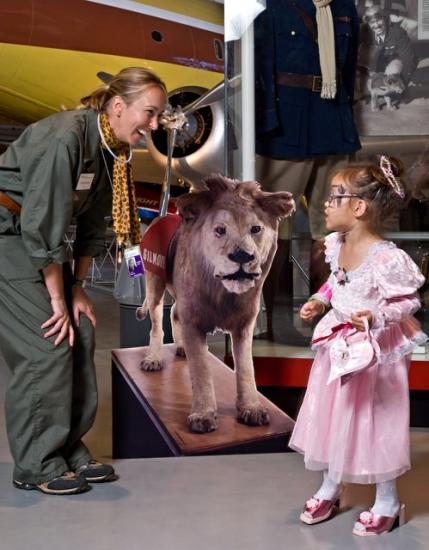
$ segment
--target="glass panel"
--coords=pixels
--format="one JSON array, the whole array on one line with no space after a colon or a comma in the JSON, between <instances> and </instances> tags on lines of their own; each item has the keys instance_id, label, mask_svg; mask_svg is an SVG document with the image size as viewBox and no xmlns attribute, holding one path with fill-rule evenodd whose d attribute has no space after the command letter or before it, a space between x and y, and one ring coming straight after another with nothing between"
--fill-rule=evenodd
<instances>
[{"instance_id":1,"label":"glass panel","mask_svg":"<svg viewBox=\"0 0 429 550\"><path fill-rule=\"evenodd\" d=\"M397 90L391 103L384 97L378 97L376 106L371 104L371 82L363 64L358 67L354 108L355 123L361 134L362 149L355 156L354 161L375 160L378 154L392 155L401 159L410 175L413 187L410 200L400 216L386 228L385 237L393 241L410 255L427 277L425 286L420 290L423 307L416 315L423 324L424 331L429 333L429 135L429 78L429 43L426 36L411 23L419 21L416 2L405 2L409 12L401 16L392 12L389 25L399 25L408 36L415 58L414 72L405 79L406 92ZM285 356L291 353L290 345L308 348L314 326L303 323L299 317L299 308L327 277L323 241L314 241L310 230L308 201L315 189L313 185L317 174L311 172L304 195L297 198L297 210L291 223L290 239L279 239L277 254L264 288L264 298L254 335L254 356ZM248 140L254 140L254 129L249 129L249 120L253 125L255 109L249 89L253 90L255 81L248 78L252 75L254 51L253 43L255 31L252 27L238 40L228 43L225 49L225 72L228 85L226 89L226 161L225 172L231 177L239 179L254 178L256 162L255 145ZM362 34L361 47L368 52L368 47L374 47L368 37L369 28L364 17L365 3L358 1L357 5ZM349 21L343 17L341 21L345 37ZM385 11L393 10L393 4L386 1ZM416 174L420 169L419 184L415 189ZM320 211L323 203L323 193L319 193ZM331 179L327 173L323 186ZM291 125L291 140L296 133ZM291 115L284 123L293 123ZM330 127L323 129L328 137ZM294 29L288 33L294 38ZM267 42L272 38L267 34Z\"/></svg>"}]
</instances>

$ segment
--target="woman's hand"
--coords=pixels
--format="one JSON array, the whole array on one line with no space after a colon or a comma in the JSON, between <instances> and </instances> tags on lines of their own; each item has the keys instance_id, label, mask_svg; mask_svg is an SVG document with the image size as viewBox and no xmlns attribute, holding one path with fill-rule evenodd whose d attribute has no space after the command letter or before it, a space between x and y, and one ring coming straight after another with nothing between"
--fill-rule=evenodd
<instances>
[{"instance_id":1,"label":"woman's hand","mask_svg":"<svg viewBox=\"0 0 429 550\"><path fill-rule=\"evenodd\" d=\"M54 345L57 346L66 338L68 338L69 347L72 347L74 343L74 332L69 315L65 301L63 297L56 298L51 298L51 303L53 314L50 318L41 325L41 329L50 328L43 337L48 338L53 335L59 333L55 340Z\"/></svg>"},{"instance_id":2,"label":"woman's hand","mask_svg":"<svg viewBox=\"0 0 429 550\"><path fill-rule=\"evenodd\" d=\"M93 307L93 303L86 293L82 287L75 285L72 288L72 306L73 318L76 326L79 326L79 322L80 314L84 314L89 319L95 329L96 323L96 319Z\"/></svg>"},{"instance_id":3,"label":"woman's hand","mask_svg":"<svg viewBox=\"0 0 429 550\"><path fill-rule=\"evenodd\" d=\"M359 331L365 331L364 317L365 318L366 318L368 322L369 327L371 327L373 320L373 315L371 311L369 310L362 310L364 311L359 311L352 314L351 317L351 322L355 329Z\"/></svg>"},{"instance_id":4,"label":"woman's hand","mask_svg":"<svg viewBox=\"0 0 429 550\"><path fill-rule=\"evenodd\" d=\"M317 300L313 299L306 302L301 308L299 313L301 319L308 322L312 320L317 316L323 314L325 310L325 307L323 303Z\"/></svg>"}]
</instances>

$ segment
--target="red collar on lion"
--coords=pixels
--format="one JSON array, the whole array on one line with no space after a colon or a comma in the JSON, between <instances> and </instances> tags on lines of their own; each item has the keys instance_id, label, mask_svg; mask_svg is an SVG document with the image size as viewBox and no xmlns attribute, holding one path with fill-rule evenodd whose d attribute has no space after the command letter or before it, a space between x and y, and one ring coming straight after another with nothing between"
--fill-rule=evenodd
<instances>
[{"instance_id":1,"label":"red collar on lion","mask_svg":"<svg viewBox=\"0 0 429 550\"><path fill-rule=\"evenodd\" d=\"M168 252L170 243L182 220L181 216L174 214L169 214L166 216L154 219L145 232L140 245L145 271L149 271L157 275L165 281L167 278L167 270L166 272Z\"/></svg>"}]
</instances>

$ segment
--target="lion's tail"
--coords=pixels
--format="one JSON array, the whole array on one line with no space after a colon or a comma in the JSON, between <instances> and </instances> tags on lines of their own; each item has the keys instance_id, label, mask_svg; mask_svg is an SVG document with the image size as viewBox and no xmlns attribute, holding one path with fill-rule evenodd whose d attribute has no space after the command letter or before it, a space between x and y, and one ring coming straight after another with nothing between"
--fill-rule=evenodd
<instances>
[{"instance_id":1,"label":"lion's tail","mask_svg":"<svg viewBox=\"0 0 429 550\"><path fill-rule=\"evenodd\" d=\"M147 304L147 300L145 299L141 307L137 308L135 313L137 321L143 321L146 317L148 313L149 309Z\"/></svg>"}]
</instances>

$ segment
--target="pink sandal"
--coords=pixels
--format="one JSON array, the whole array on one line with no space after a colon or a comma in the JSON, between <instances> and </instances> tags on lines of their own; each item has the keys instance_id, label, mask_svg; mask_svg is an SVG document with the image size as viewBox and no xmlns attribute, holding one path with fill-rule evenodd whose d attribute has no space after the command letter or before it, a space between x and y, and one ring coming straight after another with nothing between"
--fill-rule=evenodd
<instances>
[{"instance_id":1,"label":"pink sandal","mask_svg":"<svg viewBox=\"0 0 429 550\"><path fill-rule=\"evenodd\" d=\"M319 523L328 519L332 516L334 509L339 507L340 503L338 498L331 500L323 500L313 497L307 501L304 507L303 511L300 516L300 520L305 523L310 525L314 524Z\"/></svg>"},{"instance_id":2,"label":"pink sandal","mask_svg":"<svg viewBox=\"0 0 429 550\"><path fill-rule=\"evenodd\" d=\"M405 522L405 505L401 503L399 510L393 517L376 515L370 511L366 511L360 514L359 519L355 524L353 530L353 534L360 536L373 536L385 534L389 532L394 528L398 526L402 526Z\"/></svg>"}]
</instances>

